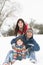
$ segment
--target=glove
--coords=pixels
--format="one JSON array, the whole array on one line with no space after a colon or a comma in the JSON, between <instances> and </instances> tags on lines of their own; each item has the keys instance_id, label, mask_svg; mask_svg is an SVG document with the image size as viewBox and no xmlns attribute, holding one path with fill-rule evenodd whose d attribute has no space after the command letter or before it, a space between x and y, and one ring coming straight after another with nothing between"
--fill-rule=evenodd
<instances>
[{"instance_id":1,"label":"glove","mask_svg":"<svg viewBox=\"0 0 43 65\"><path fill-rule=\"evenodd\" d=\"M15 47L15 43L13 43L12 46L13 50Z\"/></svg>"}]
</instances>

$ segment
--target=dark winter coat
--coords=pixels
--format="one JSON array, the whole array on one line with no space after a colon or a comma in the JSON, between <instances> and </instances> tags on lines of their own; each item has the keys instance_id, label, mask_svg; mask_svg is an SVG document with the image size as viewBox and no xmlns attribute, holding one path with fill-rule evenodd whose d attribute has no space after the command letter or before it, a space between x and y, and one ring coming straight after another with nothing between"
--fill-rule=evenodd
<instances>
[{"instance_id":1,"label":"dark winter coat","mask_svg":"<svg viewBox=\"0 0 43 65\"><path fill-rule=\"evenodd\" d=\"M26 47L27 48L32 47L32 50L35 51L39 51L40 49L39 45L38 44L34 39L32 36L30 39L27 39L25 35L21 35L23 36L18 36L22 38ZM16 38L11 41L11 45L15 44L16 43L16 39L18 38Z\"/></svg>"}]
</instances>

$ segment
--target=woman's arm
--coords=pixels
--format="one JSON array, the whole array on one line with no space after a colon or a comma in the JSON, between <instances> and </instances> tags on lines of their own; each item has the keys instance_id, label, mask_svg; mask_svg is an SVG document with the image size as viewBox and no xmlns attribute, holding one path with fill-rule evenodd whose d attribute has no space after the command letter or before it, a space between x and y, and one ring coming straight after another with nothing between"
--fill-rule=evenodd
<instances>
[{"instance_id":1,"label":"woman's arm","mask_svg":"<svg viewBox=\"0 0 43 65\"><path fill-rule=\"evenodd\" d=\"M40 47L38 43L33 39L32 42L33 45L34 43L33 50L35 51L39 51L40 49Z\"/></svg>"},{"instance_id":2,"label":"woman's arm","mask_svg":"<svg viewBox=\"0 0 43 65\"><path fill-rule=\"evenodd\" d=\"M12 40L11 43L12 48L16 47L15 46L15 42L16 38Z\"/></svg>"}]
</instances>

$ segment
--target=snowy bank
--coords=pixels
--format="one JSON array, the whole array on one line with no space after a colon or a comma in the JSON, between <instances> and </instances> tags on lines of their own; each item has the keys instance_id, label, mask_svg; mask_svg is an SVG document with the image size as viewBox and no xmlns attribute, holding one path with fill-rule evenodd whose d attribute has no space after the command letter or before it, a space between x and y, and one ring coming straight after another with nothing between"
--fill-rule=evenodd
<instances>
[{"instance_id":1,"label":"snowy bank","mask_svg":"<svg viewBox=\"0 0 43 65\"><path fill-rule=\"evenodd\" d=\"M2 64L4 61L6 56L9 51L9 50L13 49L11 48L11 44L10 44L12 39L16 37L12 36L10 37L0 37L0 51L1 49L0 54L0 65L2 65ZM39 65L41 65L39 64L43 65L43 35L34 35L34 39L36 40L40 47L40 51L36 52L37 64L34 65ZM19 64L23 65L26 64L24 65L30 64L31 65L32 64L33 65L29 60L30 59L25 59L27 60L17 61L16 60L15 65L18 65L16 64L21 65ZM13 65L14 65L14 64L13 63Z\"/></svg>"}]
</instances>

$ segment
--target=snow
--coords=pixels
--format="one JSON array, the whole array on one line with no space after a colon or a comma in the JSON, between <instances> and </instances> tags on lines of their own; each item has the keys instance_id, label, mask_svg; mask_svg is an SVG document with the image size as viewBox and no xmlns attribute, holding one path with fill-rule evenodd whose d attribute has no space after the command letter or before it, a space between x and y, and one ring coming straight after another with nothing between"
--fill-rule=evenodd
<instances>
[{"instance_id":1,"label":"snow","mask_svg":"<svg viewBox=\"0 0 43 65\"><path fill-rule=\"evenodd\" d=\"M11 45L12 44L10 44L12 39L16 37L12 36L10 37L0 37L0 51L1 49L0 54L0 65L2 65L5 59L7 54L9 51L10 50L12 50ZM43 65L43 35L34 35L35 40L37 41L40 47L40 51L36 52L34 53L36 53L37 63L35 65L41 65L39 64ZM26 64L34 65L34 64L29 61L29 59L24 60L24 59L21 61L17 61L12 65L16 64L15 65L19 64L18 65L22 64L20 65L25 65L23 64L28 65Z\"/></svg>"}]
</instances>

